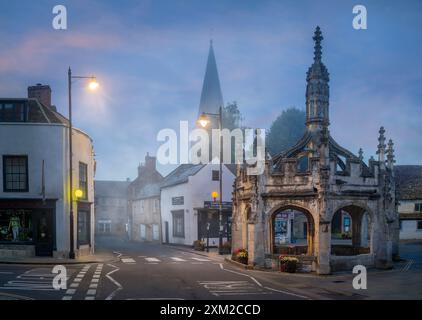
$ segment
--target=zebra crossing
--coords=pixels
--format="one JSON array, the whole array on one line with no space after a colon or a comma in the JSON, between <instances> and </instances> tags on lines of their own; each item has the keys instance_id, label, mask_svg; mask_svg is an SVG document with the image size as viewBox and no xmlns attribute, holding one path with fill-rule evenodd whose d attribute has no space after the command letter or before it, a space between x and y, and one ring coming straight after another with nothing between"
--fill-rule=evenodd
<instances>
[{"instance_id":1,"label":"zebra crossing","mask_svg":"<svg viewBox=\"0 0 422 320\"><path fill-rule=\"evenodd\" d=\"M35 268L30 270L29 270L18 276L13 280L9 281L1 286L0 290L15 290L38 291L57 291L53 286L53 279L56 275L51 272L51 268ZM67 273L67 279L68 280L71 273Z\"/></svg>"},{"instance_id":2,"label":"zebra crossing","mask_svg":"<svg viewBox=\"0 0 422 320\"><path fill-rule=\"evenodd\" d=\"M142 256L138 256L136 260L131 257L121 257L120 259L122 263L129 264L141 263L146 264L158 264L162 263L175 264L185 263L196 264L202 264L206 262L212 262L212 260L204 257L199 258L199 257L172 257L162 256L158 257Z\"/></svg>"}]
</instances>

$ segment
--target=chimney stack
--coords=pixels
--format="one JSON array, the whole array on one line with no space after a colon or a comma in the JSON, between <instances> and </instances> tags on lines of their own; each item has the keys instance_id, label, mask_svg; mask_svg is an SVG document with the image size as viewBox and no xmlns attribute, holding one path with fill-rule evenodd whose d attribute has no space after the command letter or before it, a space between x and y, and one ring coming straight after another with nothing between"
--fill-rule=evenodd
<instances>
[{"instance_id":1,"label":"chimney stack","mask_svg":"<svg viewBox=\"0 0 422 320\"><path fill-rule=\"evenodd\" d=\"M51 101L51 89L49 85L43 85L39 83L34 86L29 86L28 89L28 98L34 98L36 99L45 106L51 108L52 108Z\"/></svg>"}]
</instances>

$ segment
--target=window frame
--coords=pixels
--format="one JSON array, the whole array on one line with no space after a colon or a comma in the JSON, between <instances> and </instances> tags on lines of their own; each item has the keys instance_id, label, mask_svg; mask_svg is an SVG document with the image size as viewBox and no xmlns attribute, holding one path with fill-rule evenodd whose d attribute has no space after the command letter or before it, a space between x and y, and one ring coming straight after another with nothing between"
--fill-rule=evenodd
<instances>
[{"instance_id":1,"label":"window frame","mask_svg":"<svg viewBox=\"0 0 422 320\"><path fill-rule=\"evenodd\" d=\"M175 210L177 211L172 211L172 225L173 237L181 238L185 238L185 221L184 210ZM181 219L181 231L177 230L178 226L177 220L180 219Z\"/></svg>"},{"instance_id":2,"label":"window frame","mask_svg":"<svg viewBox=\"0 0 422 320\"><path fill-rule=\"evenodd\" d=\"M415 203L414 207L414 211L420 213L422 213L422 203Z\"/></svg>"},{"instance_id":3,"label":"window frame","mask_svg":"<svg viewBox=\"0 0 422 320\"><path fill-rule=\"evenodd\" d=\"M416 229L418 231L422 231L422 220L417 220Z\"/></svg>"},{"instance_id":4,"label":"window frame","mask_svg":"<svg viewBox=\"0 0 422 320\"><path fill-rule=\"evenodd\" d=\"M212 181L220 181L220 174L219 170L212 170Z\"/></svg>"},{"instance_id":5,"label":"window frame","mask_svg":"<svg viewBox=\"0 0 422 320\"><path fill-rule=\"evenodd\" d=\"M28 120L28 105L26 101L4 101L0 102L0 122L13 123L27 122ZM19 120L18 118L5 120L4 117L6 106L7 105L12 105L14 110L12 111L14 115L19 115ZM21 108L21 112L17 112L16 110L18 106L19 104Z\"/></svg>"},{"instance_id":6,"label":"window frame","mask_svg":"<svg viewBox=\"0 0 422 320\"><path fill-rule=\"evenodd\" d=\"M77 212L77 243L78 247L82 246L83 245L91 245L91 218L90 211L88 210L79 209ZM85 214L86 216L86 220L85 220L87 231L87 240L82 241L80 238L80 234L79 230L80 220L79 220L81 213Z\"/></svg>"},{"instance_id":7,"label":"window frame","mask_svg":"<svg viewBox=\"0 0 422 320\"><path fill-rule=\"evenodd\" d=\"M83 162L79 162L79 189L81 189L83 193L82 197L79 198L86 201L88 198L88 166L87 164ZM85 172L85 175L82 175L81 172L81 168L84 168ZM85 181L83 181L82 182L81 177L85 177ZM82 186L83 183L85 183L85 186Z\"/></svg>"},{"instance_id":8,"label":"window frame","mask_svg":"<svg viewBox=\"0 0 422 320\"><path fill-rule=\"evenodd\" d=\"M28 156L26 155L3 155L2 159L3 163L3 192L29 192L29 182L28 161ZM23 158L25 161L25 171L26 169L25 176L25 188L21 189L11 189L7 188L7 168L6 164L7 160L11 158Z\"/></svg>"}]
</instances>

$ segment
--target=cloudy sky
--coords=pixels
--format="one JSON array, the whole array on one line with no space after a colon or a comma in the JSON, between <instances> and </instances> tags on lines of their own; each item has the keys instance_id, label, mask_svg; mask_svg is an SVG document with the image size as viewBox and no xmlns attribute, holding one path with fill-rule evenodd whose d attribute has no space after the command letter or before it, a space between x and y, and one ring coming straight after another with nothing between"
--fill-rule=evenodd
<instances>
[{"instance_id":1,"label":"cloudy sky","mask_svg":"<svg viewBox=\"0 0 422 320\"><path fill-rule=\"evenodd\" d=\"M155 137L162 128L178 128L179 120L188 120L192 125L197 113L210 39L212 36L225 102L237 101L246 125L266 129L281 111L291 106L305 108L305 73L312 62L313 46L312 36L316 24L323 30L323 60L331 74L330 103L331 133L340 144L354 152L363 147L366 156L375 155L379 126L385 126L387 138L394 139L398 164L422 164L422 2L418 1L251 1L245 0L195 1L178 0L124 1L110 0L32 1L21 0L13 2L0 1L0 97L26 97L26 86L38 83L49 84L53 91L53 102L63 114L67 115L67 68L71 65L75 75L96 74L102 89L96 94L88 93L83 82L74 84L74 124L90 134L94 141L97 163L97 179L119 180L136 177L136 168L147 152L155 154L159 145ZM352 28L353 8L357 4L364 4L368 11L368 30L356 30ZM52 8L58 4L66 5L68 13L68 30L54 30ZM171 168L160 166L162 172L167 173Z\"/></svg>"}]
</instances>

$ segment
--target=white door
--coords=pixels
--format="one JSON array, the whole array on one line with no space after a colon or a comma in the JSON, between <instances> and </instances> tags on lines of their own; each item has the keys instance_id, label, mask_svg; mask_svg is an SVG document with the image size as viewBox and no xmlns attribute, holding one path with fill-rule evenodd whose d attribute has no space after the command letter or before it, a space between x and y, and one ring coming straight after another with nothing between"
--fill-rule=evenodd
<instances>
[{"instance_id":1,"label":"white door","mask_svg":"<svg viewBox=\"0 0 422 320\"><path fill-rule=\"evenodd\" d=\"M159 238L159 228L158 224L153 224L153 240L157 240L158 242Z\"/></svg>"},{"instance_id":2,"label":"white door","mask_svg":"<svg viewBox=\"0 0 422 320\"><path fill-rule=\"evenodd\" d=\"M143 240L147 239L146 238L146 226L144 224L140 224L140 238Z\"/></svg>"}]
</instances>

